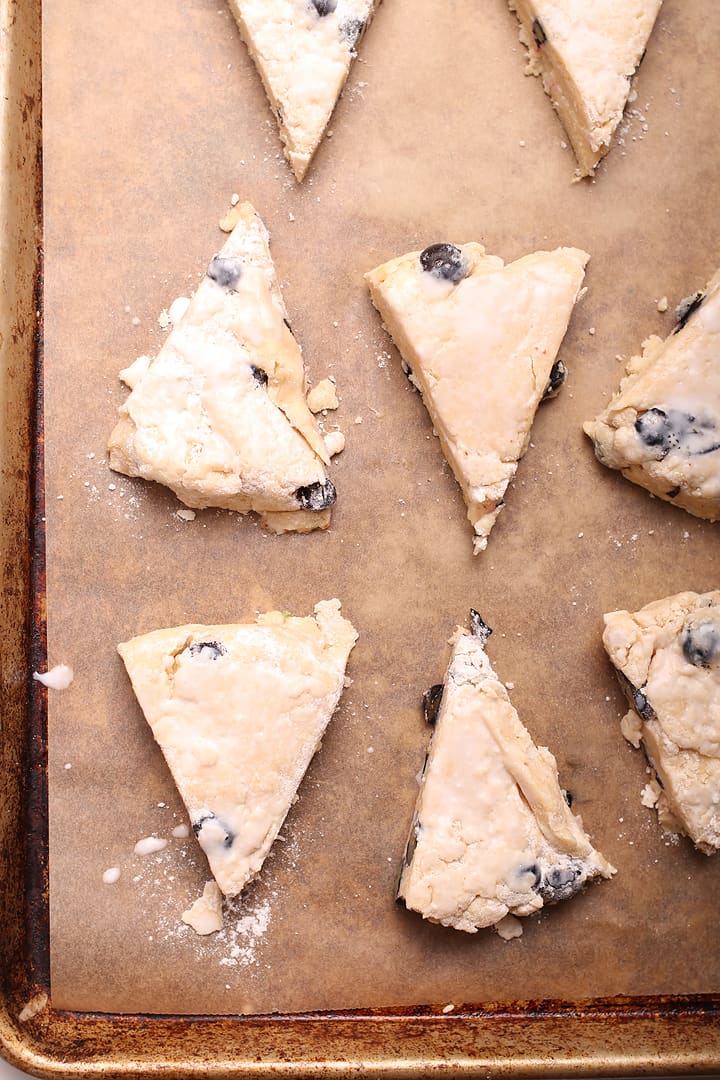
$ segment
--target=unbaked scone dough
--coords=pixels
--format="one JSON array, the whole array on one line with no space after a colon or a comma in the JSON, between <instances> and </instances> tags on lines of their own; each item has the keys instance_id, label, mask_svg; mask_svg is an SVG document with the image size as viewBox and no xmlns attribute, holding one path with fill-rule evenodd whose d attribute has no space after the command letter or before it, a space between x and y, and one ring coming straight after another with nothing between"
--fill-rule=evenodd
<instances>
[{"instance_id":1,"label":"unbaked scone dough","mask_svg":"<svg viewBox=\"0 0 720 1080\"><path fill-rule=\"evenodd\" d=\"M299 618L275 611L259 616L256 623L208 626L190 625L146 633L118 646L140 705L170 769L212 873L224 895L235 896L258 873L283 822L342 693L346 663L358 634L341 614L338 599L317 603L314 616Z\"/></svg>"},{"instance_id":2,"label":"unbaked scone dough","mask_svg":"<svg viewBox=\"0 0 720 1080\"><path fill-rule=\"evenodd\" d=\"M278 124L285 154L298 181L302 180L326 128L346 80L360 40L368 26L379 0L233 0L229 1L243 38L261 77Z\"/></svg>"},{"instance_id":3,"label":"unbaked scone dough","mask_svg":"<svg viewBox=\"0 0 720 1080\"><path fill-rule=\"evenodd\" d=\"M528 445L531 427L539 401L556 394L565 378L565 366L556 358L582 285L588 254L572 247L531 254L507 265L476 242L457 246L443 243L391 260L366 275L372 299L396 345L412 381L421 393L444 453L461 488L475 534L474 553L486 548L487 538L504 503L505 492Z\"/></svg>"},{"instance_id":4,"label":"unbaked scone dough","mask_svg":"<svg viewBox=\"0 0 720 1080\"><path fill-rule=\"evenodd\" d=\"M685 592L650 603L636 612L617 611L606 614L603 642L636 715L634 725L625 717L622 729L626 738L636 746L642 744L661 789L655 801L661 819L675 821L671 831L682 831L690 837L698 849L709 855L720 848L720 590L701 594Z\"/></svg>"},{"instance_id":5,"label":"unbaked scone dough","mask_svg":"<svg viewBox=\"0 0 720 1080\"><path fill-rule=\"evenodd\" d=\"M521 22L520 38L529 51L527 73L541 76L544 88L560 117L575 152L578 163L577 176L589 176L609 149L613 134L621 120L631 87L631 79L645 52L662 0L508 0Z\"/></svg>"},{"instance_id":6,"label":"unbaked scone dough","mask_svg":"<svg viewBox=\"0 0 720 1080\"><path fill-rule=\"evenodd\" d=\"M400 879L398 898L427 919L471 933L499 922L509 914L524 916L577 893L591 879L611 876L615 869L592 846L578 817L572 814L559 783L555 759L547 748L535 746L484 652L489 631L476 612L471 612L471 631L458 632L444 686L433 687L425 696L426 715L434 727Z\"/></svg>"},{"instance_id":7,"label":"unbaked scone dough","mask_svg":"<svg viewBox=\"0 0 720 1080\"><path fill-rule=\"evenodd\" d=\"M336 491L325 470L330 459L322 436L305 400L305 375L301 349L291 331L272 262L267 231L251 204L245 202L232 210L236 225L220 252L214 256L188 307L152 362L143 358L121 374L131 389L109 443L110 468L127 475L156 481L169 487L185 505L193 508L218 507L241 512L256 511L271 530L307 532L328 526Z\"/></svg>"},{"instance_id":8,"label":"unbaked scone dough","mask_svg":"<svg viewBox=\"0 0 720 1080\"><path fill-rule=\"evenodd\" d=\"M602 464L621 471L624 477L696 516L714 521L720 518L720 312L720 271L716 273L704 292L696 293L678 308L679 323L665 341L654 335L644 342L642 356L631 358L625 379L605 410L593 421L585 423L584 430L594 442L596 455Z\"/></svg>"}]
</instances>

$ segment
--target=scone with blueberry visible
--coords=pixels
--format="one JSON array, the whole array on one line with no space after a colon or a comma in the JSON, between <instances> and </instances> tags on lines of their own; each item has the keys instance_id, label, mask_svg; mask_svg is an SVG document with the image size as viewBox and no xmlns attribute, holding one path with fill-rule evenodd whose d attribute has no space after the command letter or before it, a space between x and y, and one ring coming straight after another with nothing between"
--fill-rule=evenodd
<instances>
[{"instance_id":1,"label":"scone with blueberry visible","mask_svg":"<svg viewBox=\"0 0 720 1080\"><path fill-rule=\"evenodd\" d=\"M143 713L164 755L216 882L225 896L236 896L259 871L280 829L341 696L347 660L357 638L356 630L341 614L338 599L317 603L314 616L298 618L276 611L259 616L256 622L230 625L189 625L146 633L118 646Z\"/></svg>"},{"instance_id":2,"label":"scone with blueberry visible","mask_svg":"<svg viewBox=\"0 0 720 1080\"><path fill-rule=\"evenodd\" d=\"M566 369L557 356L583 282L588 253L571 247L531 254L506 265L478 243L454 244L438 243L387 262L366 275L372 299L396 345L410 379L420 391L444 453L463 492L474 534L474 553L485 549L490 531L504 503L505 492L528 445L531 427L539 402L556 394L565 379Z\"/></svg>"},{"instance_id":3,"label":"scone with blueberry visible","mask_svg":"<svg viewBox=\"0 0 720 1080\"><path fill-rule=\"evenodd\" d=\"M486 656L485 646L490 630L475 611L471 612L471 632L458 630L444 685L432 687L424 696L426 717L434 726L400 878L398 899L428 920L471 933L500 922L509 915L528 916L544 906L572 897L594 878L609 878L616 870L593 847L578 818L571 811L559 783L555 759L547 748L535 746Z\"/></svg>"},{"instance_id":4,"label":"scone with blueberry visible","mask_svg":"<svg viewBox=\"0 0 720 1080\"><path fill-rule=\"evenodd\" d=\"M605 615L604 645L634 711L623 721L623 733L637 748L642 744L658 784L655 800L661 821L668 830L685 833L700 851L710 855L720 848L720 590L701 594L685 592L653 602L636 612L616 611Z\"/></svg>"},{"instance_id":5,"label":"scone with blueberry visible","mask_svg":"<svg viewBox=\"0 0 720 1080\"><path fill-rule=\"evenodd\" d=\"M720 270L704 290L685 300L677 310L678 324L665 342L655 335L644 342L642 356L630 359L628 373L605 410L593 421L584 424L584 430L593 441L598 460L655 495L698 516L715 522L720 516L720 310Z\"/></svg>"},{"instance_id":6,"label":"scone with blueberry visible","mask_svg":"<svg viewBox=\"0 0 720 1080\"><path fill-rule=\"evenodd\" d=\"M303 179L344 86L359 43L373 15L377 0L230 0L230 5L248 49L261 77L278 124L285 154L298 181Z\"/></svg>"},{"instance_id":7,"label":"scone with blueberry visible","mask_svg":"<svg viewBox=\"0 0 720 1080\"><path fill-rule=\"evenodd\" d=\"M521 22L520 38L528 50L527 74L540 75L544 87L566 130L578 162L577 176L589 176L609 149L613 135L622 117L630 93L632 77L642 59L663 0L508 0Z\"/></svg>"},{"instance_id":8,"label":"scone with blueberry visible","mask_svg":"<svg viewBox=\"0 0 720 1080\"><path fill-rule=\"evenodd\" d=\"M269 249L269 236L260 218L248 202L232 211L237 223L219 253L214 256L183 317L171 331L154 360L143 357L120 375L131 388L109 442L109 467L126 475L156 481L170 488L185 505L194 508L217 507L244 513L255 510L271 530L306 532L328 526L336 492L325 470L330 458L323 437L306 403L304 365L300 347L291 331Z\"/></svg>"}]
</instances>

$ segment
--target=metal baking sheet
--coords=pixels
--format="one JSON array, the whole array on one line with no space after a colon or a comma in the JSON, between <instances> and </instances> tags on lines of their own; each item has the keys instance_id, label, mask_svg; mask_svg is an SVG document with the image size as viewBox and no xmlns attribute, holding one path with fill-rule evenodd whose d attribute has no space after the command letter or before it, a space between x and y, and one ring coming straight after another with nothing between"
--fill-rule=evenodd
<instances>
[{"instance_id":1,"label":"metal baking sheet","mask_svg":"<svg viewBox=\"0 0 720 1080\"><path fill-rule=\"evenodd\" d=\"M38 828L46 776L50 803L50 986L40 932L32 940L35 966L7 999L6 1051L43 1073L61 1056L67 1071L168 1069L293 1067L297 1075L358 1065L384 1075L412 1075L432 1067L467 1075L498 1067L551 1073L576 1062L605 1074L717 1066L718 955L711 922L718 867L683 844L667 845L639 800L645 768L617 732L622 703L599 646L600 615L613 606L635 606L676 588L711 588L718 576L714 527L677 513L598 467L579 428L615 388L626 355L648 334L672 326L654 305L701 287L716 265L718 225L705 192L717 166L701 135L713 119L714 72L688 62L707 11L666 0L619 144L593 184L570 185L573 163L538 81L525 79L515 20L499 2L471 20L462 6L400 0L382 5L308 181L299 189L289 176L256 74L223 6L169 1L155 8L47 4L44 14L45 377L48 659L76 667L74 686L49 700L49 763L43 771L44 738L32 757ZM123 392L116 371L163 340L157 317L177 295L188 294L221 238L216 226L234 192L254 202L272 233L273 253L311 380L336 375L348 448L332 470L341 495L330 531L322 536L271 538L249 520L211 510L181 523L170 493L108 473L103 448ZM130 634L188 619L234 620L271 605L302 612L336 594L362 634L348 672L353 678L275 853L220 938L201 941L179 927L179 915L208 876L197 854L176 844L158 864L133 863L134 840L180 821L180 805L125 679L113 645ZM617 879L526 923L523 939L507 945L489 932L470 938L424 924L391 902L427 736L417 705L422 690L443 676L449 635L472 604L496 627L490 653L536 741L549 744L597 846L619 867ZM362 273L383 259L440 238L480 240L505 259L566 242L589 249L588 294L576 313L562 352L572 376L562 395L538 414L531 447L485 554L474 560L461 499L363 288ZM23 993L50 988L50 1004L18 1028ZM121 887L103 887L100 875L108 865L122 865ZM46 908L42 873L33 891L39 931ZM183 1024L182 1014L229 1016ZM44 735L40 707L30 730ZM29 462L28 434L15 440ZM280 1012L281 1019L238 1018ZM670 1036L684 1031L682 1052Z\"/></svg>"}]
</instances>

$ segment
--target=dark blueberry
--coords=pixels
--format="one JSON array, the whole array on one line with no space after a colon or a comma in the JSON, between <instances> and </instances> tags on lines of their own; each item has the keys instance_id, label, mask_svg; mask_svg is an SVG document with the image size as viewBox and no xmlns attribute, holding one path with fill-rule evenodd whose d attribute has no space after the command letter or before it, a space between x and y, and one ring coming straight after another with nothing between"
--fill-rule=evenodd
<instances>
[{"instance_id":1,"label":"dark blueberry","mask_svg":"<svg viewBox=\"0 0 720 1080\"><path fill-rule=\"evenodd\" d=\"M680 494L681 488L680 486L675 486L666 493L666 497L673 499L677 497Z\"/></svg>"},{"instance_id":2,"label":"dark blueberry","mask_svg":"<svg viewBox=\"0 0 720 1080\"><path fill-rule=\"evenodd\" d=\"M705 294L701 292L697 292L681 301L676 310L676 317L678 321L673 333L678 333L686 324L691 316L701 305L705 298Z\"/></svg>"},{"instance_id":3,"label":"dark blueberry","mask_svg":"<svg viewBox=\"0 0 720 1080\"><path fill-rule=\"evenodd\" d=\"M233 832L224 826L213 812L209 812L204 814L192 823L192 829L195 835L199 839L201 833L208 822L215 822L218 835L218 839L222 838L222 846L225 848L231 848L235 838Z\"/></svg>"},{"instance_id":4,"label":"dark blueberry","mask_svg":"<svg viewBox=\"0 0 720 1080\"><path fill-rule=\"evenodd\" d=\"M350 49L353 51L362 37L366 27L365 21L358 18L348 18L340 25L340 32L341 36L347 43Z\"/></svg>"},{"instance_id":5,"label":"dark blueberry","mask_svg":"<svg viewBox=\"0 0 720 1080\"><path fill-rule=\"evenodd\" d=\"M692 626L686 626L681 633L680 642L684 656L692 666L708 668L720 655L720 624L712 619Z\"/></svg>"},{"instance_id":6,"label":"dark blueberry","mask_svg":"<svg viewBox=\"0 0 720 1080\"><path fill-rule=\"evenodd\" d=\"M254 378L258 384L264 387L268 385L268 375L263 369L255 365L251 365L251 371Z\"/></svg>"},{"instance_id":7,"label":"dark blueberry","mask_svg":"<svg viewBox=\"0 0 720 1080\"><path fill-rule=\"evenodd\" d=\"M642 690L635 687L625 675L621 671L616 672L621 687L629 702L643 720L648 721L655 720L657 716Z\"/></svg>"},{"instance_id":8,"label":"dark blueberry","mask_svg":"<svg viewBox=\"0 0 720 1080\"><path fill-rule=\"evenodd\" d=\"M330 507L336 502L336 490L331 480L327 479L323 482L318 482L298 488L294 494L302 509L312 511L319 511Z\"/></svg>"},{"instance_id":9,"label":"dark blueberry","mask_svg":"<svg viewBox=\"0 0 720 1080\"><path fill-rule=\"evenodd\" d=\"M572 808L574 797L570 791L561 788L562 794L566 803L569 808Z\"/></svg>"},{"instance_id":10,"label":"dark blueberry","mask_svg":"<svg viewBox=\"0 0 720 1080\"><path fill-rule=\"evenodd\" d=\"M192 656L201 656L205 659L215 660L226 654L227 650L225 646L221 643L216 641L210 642L196 642L190 645L189 651Z\"/></svg>"},{"instance_id":11,"label":"dark blueberry","mask_svg":"<svg viewBox=\"0 0 720 1080\"><path fill-rule=\"evenodd\" d=\"M234 292L242 274L242 263L240 259L233 257L226 257L216 254L211 261L206 275L223 288Z\"/></svg>"},{"instance_id":12,"label":"dark blueberry","mask_svg":"<svg viewBox=\"0 0 720 1080\"><path fill-rule=\"evenodd\" d=\"M480 639L483 645L485 645L493 631L484 621L475 609L470 609L470 623L472 635Z\"/></svg>"},{"instance_id":13,"label":"dark blueberry","mask_svg":"<svg viewBox=\"0 0 720 1080\"><path fill-rule=\"evenodd\" d=\"M532 874L534 878L531 888L536 889L540 883L542 876L539 867L536 863L525 865L520 867L520 874Z\"/></svg>"},{"instance_id":14,"label":"dark blueberry","mask_svg":"<svg viewBox=\"0 0 720 1080\"><path fill-rule=\"evenodd\" d=\"M285 318L284 316L283 321L285 325L290 332L294 336L291 325L289 321L286 317Z\"/></svg>"},{"instance_id":15,"label":"dark blueberry","mask_svg":"<svg viewBox=\"0 0 720 1080\"><path fill-rule=\"evenodd\" d=\"M420 262L423 270L456 284L467 275L469 269L464 255L461 249L454 245L446 243L438 243L425 248L420 256Z\"/></svg>"},{"instance_id":16,"label":"dark blueberry","mask_svg":"<svg viewBox=\"0 0 720 1080\"><path fill-rule=\"evenodd\" d=\"M403 857L403 867L409 867L412 861L416 849L418 834L420 827L417 818L414 818L412 826Z\"/></svg>"},{"instance_id":17,"label":"dark blueberry","mask_svg":"<svg viewBox=\"0 0 720 1080\"><path fill-rule=\"evenodd\" d=\"M444 688L443 684L435 684L424 692L422 700L424 717L426 722L432 725L435 724L440 707Z\"/></svg>"},{"instance_id":18,"label":"dark blueberry","mask_svg":"<svg viewBox=\"0 0 720 1080\"><path fill-rule=\"evenodd\" d=\"M539 19L535 18L531 27L534 40L537 46L540 47L547 41L547 37L543 27Z\"/></svg>"},{"instance_id":19,"label":"dark blueberry","mask_svg":"<svg viewBox=\"0 0 720 1080\"><path fill-rule=\"evenodd\" d=\"M411 383L414 387L414 383L412 383L412 378L413 374L412 370L405 360L401 358L401 366L404 373L407 378Z\"/></svg>"},{"instance_id":20,"label":"dark blueberry","mask_svg":"<svg viewBox=\"0 0 720 1080\"><path fill-rule=\"evenodd\" d=\"M318 15L325 16L334 12L337 6L337 0L311 0L312 5L315 9Z\"/></svg>"},{"instance_id":21,"label":"dark blueberry","mask_svg":"<svg viewBox=\"0 0 720 1080\"><path fill-rule=\"evenodd\" d=\"M564 364L561 360L557 360L552 367L548 383L543 395L543 400L553 397L557 394L567 378L567 370Z\"/></svg>"},{"instance_id":22,"label":"dark blueberry","mask_svg":"<svg viewBox=\"0 0 720 1080\"><path fill-rule=\"evenodd\" d=\"M566 865L555 867L548 871L537 887L537 891L545 901L552 903L570 898L582 888L583 882L583 870L580 863L570 860Z\"/></svg>"},{"instance_id":23,"label":"dark blueberry","mask_svg":"<svg viewBox=\"0 0 720 1080\"><path fill-rule=\"evenodd\" d=\"M674 432L672 424L666 412L661 409L653 407L637 417L634 427L645 445L658 451L663 458L677 443L677 437Z\"/></svg>"}]
</instances>

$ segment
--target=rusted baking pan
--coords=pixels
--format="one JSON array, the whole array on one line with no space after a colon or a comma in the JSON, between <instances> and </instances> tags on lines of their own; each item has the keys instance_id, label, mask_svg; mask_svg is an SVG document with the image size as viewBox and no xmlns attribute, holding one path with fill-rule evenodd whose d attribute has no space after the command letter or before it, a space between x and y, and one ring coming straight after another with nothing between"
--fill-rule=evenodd
<instances>
[{"instance_id":1,"label":"rusted baking pan","mask_svg":"<svg viewBox=\"0 0 720 1080\"><path fill-rule=\"evenodd\" d=\"M711 588L718 578L717 527L691 519L597 466L579 428L618 384L616 353L629 354L651 331L667 333L656 298L679 299L707 281L720 251L717 213L706 193L720 163L711 126L718 72L696 60L720 19L698 0L667 0L641 72L635 111L594 184L571 185L572 164L556 119L536 80L525 80L516 23L504 0L488 2L468 20L466 4L386 0L372 25L327 139L301 188L289 176L261 87L227 9L215 0L143 2L0 0L2 27L2 544L0 803L0 1051L10 1062L38 1076L217 1077L636 1076L720 1073L720 969L715 928L717 867L684 843L669 847L639 797L645 769L618 733L623 701L598 642L600 614L684 587ZM158 883L132 863L132 843L183 811L115 653L116 642L160 624L245 618L264 604L306 612L319 592L339 596L360 632L344 697L274 852L240 911L269 913L269 929L253 950L195 938L178 916L206 875L199 862L155 863ZM124 394L115 377L137 354L158 349L158 314L193 284L222 237L216 225L235 193L254 202L272 233L273 253L311 380L336 375L349 447L334 469L339 495L332 527L324 536L269 538L254 522L210 510L179 522L169 493L109 473L103 449ZM427 739L418 704L423 689L442 678L449 636L473 605L496 627L489 650L534 738L550 746L597 846L618 868L617 877L533 920L515 943L430 926L391 902ZM463 509L423 411L367 298L361 274L382 261L436 239L480 240L507 260L544 246L578 244L590 250L589 291L565 338L568 390L540 411L528 454L485 554L473 560ZM71 690L50 698L30 674L62 660L76 668ZM119 887L102 885L102 870L113 863L125 867Z\"/></svg>"}]
</instances>

